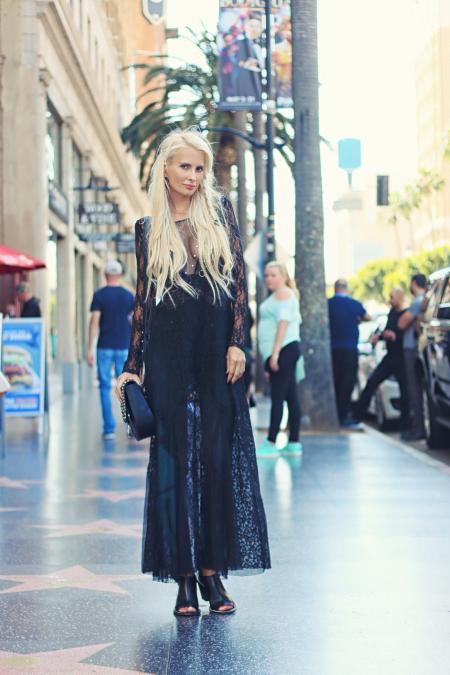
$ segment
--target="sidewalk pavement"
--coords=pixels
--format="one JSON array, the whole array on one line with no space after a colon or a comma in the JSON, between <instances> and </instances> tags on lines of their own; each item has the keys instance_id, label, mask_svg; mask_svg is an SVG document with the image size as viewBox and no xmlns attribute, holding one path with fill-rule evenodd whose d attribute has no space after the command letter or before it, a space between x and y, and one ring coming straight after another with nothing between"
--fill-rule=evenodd
<instances>
[{"instance_id":1,"label":"sidewalk pavement","mask_svg":"<svg viewBox=\"0 0 450 675\"><path fill-rule=\"evenodd\" d=\"M304 436L304 458L259 460L260 477L269 525L273 569L260 576L231 576L225 585L239 606L236 615L225 617L210 615L203 604L201 619L175 619L172 614L176 591L175 584L159 584L140 574L140 537L148 444L128 442L121 427L115 442L101 442L100 407L95 390L57 400L51 409L51 433L47 449L30 436L10 432L6 458L0 462L0 673L150 673L176 675L194 674L301 675L447 675L450 622L450 469L376 433Z\"/></svg>"}]
</instances>

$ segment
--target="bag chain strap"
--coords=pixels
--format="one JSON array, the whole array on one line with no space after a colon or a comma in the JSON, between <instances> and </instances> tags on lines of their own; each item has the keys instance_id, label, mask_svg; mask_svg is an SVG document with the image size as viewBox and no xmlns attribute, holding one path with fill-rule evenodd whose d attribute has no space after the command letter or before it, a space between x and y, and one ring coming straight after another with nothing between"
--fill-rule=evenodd
<instances>
[{"instance_id":1,"label":"bag chain strap","mask_svg":"<svg viewBox=\"0 0 450 675\"><path fill-rule=\"evenodd\" d=\"M129 423L126 405L125 398L125 388L128 382L134 381L132 380L126 380L122 383L121 388L121 401L120 403L122 419L125 424Z\"/></svg>"}]
</instances>

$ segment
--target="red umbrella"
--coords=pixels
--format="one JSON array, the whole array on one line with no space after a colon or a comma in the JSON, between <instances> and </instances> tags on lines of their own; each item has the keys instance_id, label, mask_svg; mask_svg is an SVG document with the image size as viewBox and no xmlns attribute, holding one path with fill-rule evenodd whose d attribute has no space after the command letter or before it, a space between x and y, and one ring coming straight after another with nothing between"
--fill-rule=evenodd
<instances>
[{"instance_id":1,"label":"red umbrella","mask_svg":"<svg viewBox=\"0 0 450 675\"><path fill-rule=\"evenodd\" d=\"M10 247L0 245L0 274L9 274L17 272L28 271L46 267L46 264L42 261Z\"/></svg>"}]
</instances>

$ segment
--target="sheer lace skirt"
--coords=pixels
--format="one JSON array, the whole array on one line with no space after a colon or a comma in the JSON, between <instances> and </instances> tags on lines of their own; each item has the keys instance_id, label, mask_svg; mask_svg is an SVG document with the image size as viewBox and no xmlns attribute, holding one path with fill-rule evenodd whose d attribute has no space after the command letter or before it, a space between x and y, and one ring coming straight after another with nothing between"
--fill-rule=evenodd
<instances>
[{"instance_id":1,"label":"sheer lace skirt","mask_svg":"<svg viewBox=\"0 0 450 675\"><path fill-rule=\"evenodd\" d=\"M265 515L260 492L253 437L243 381L230 385L226 383L225 364L232 323L230 301L226 298L218 305L210 301L204 279L197 275L191 282L198 287L198 298L187 297L175 306L160 303L153 314L150 340L145 360L146 368L145 387L157 419L157 435L152 441L147 479L147 490L145 506L142 569L144 573L152 573L155 579L165 581L205 568L214 569L226 577L229 572L256 573L271 567Z\"/></svg>"}]
</instances>

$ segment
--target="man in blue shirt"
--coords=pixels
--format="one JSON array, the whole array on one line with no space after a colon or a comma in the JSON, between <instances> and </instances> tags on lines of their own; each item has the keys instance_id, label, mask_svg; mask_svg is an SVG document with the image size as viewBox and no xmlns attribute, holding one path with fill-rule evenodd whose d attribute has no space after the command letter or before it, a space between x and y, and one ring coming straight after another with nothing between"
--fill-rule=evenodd
<instances>
[{"instance_id":1,"label":"man in blue shirt","mask_svg":"<svg viewBox=\"0 0 450 675\"><path fill-rule=\"evenodd\" d=\"M127 356L131 333L131 316L134 306L134 295L121 285L123 270L119 261L109 261L105 267L105 273L107 285L97 290L94 294L90 309L92 313L89 325L87 360L90 367L94 366L94 353L93 348L95 340L98 334L97 351L97 365L100 396L103 420L103 437L106 441L115 437L115 420L113 415L110 391L111 383L111 371L114 364L116 378L121 373Z\"/></svg>"},{"instance_id":2,"label":"man in blue shirt","mask_svg":"<svg viewBox=\"0 0 450 675\"><path fill-rule=\"evenodd\" d=\"M359 322L370 320L370 317L362 304L351 297L348 292L348 285L345 279L338 279L335 284L335 295L328 300L333 370L338 415L341 426L348 428L353 428L357 426L351 416L351 396L357 378L358 358Z\"/></svg>"}]
</instances>

